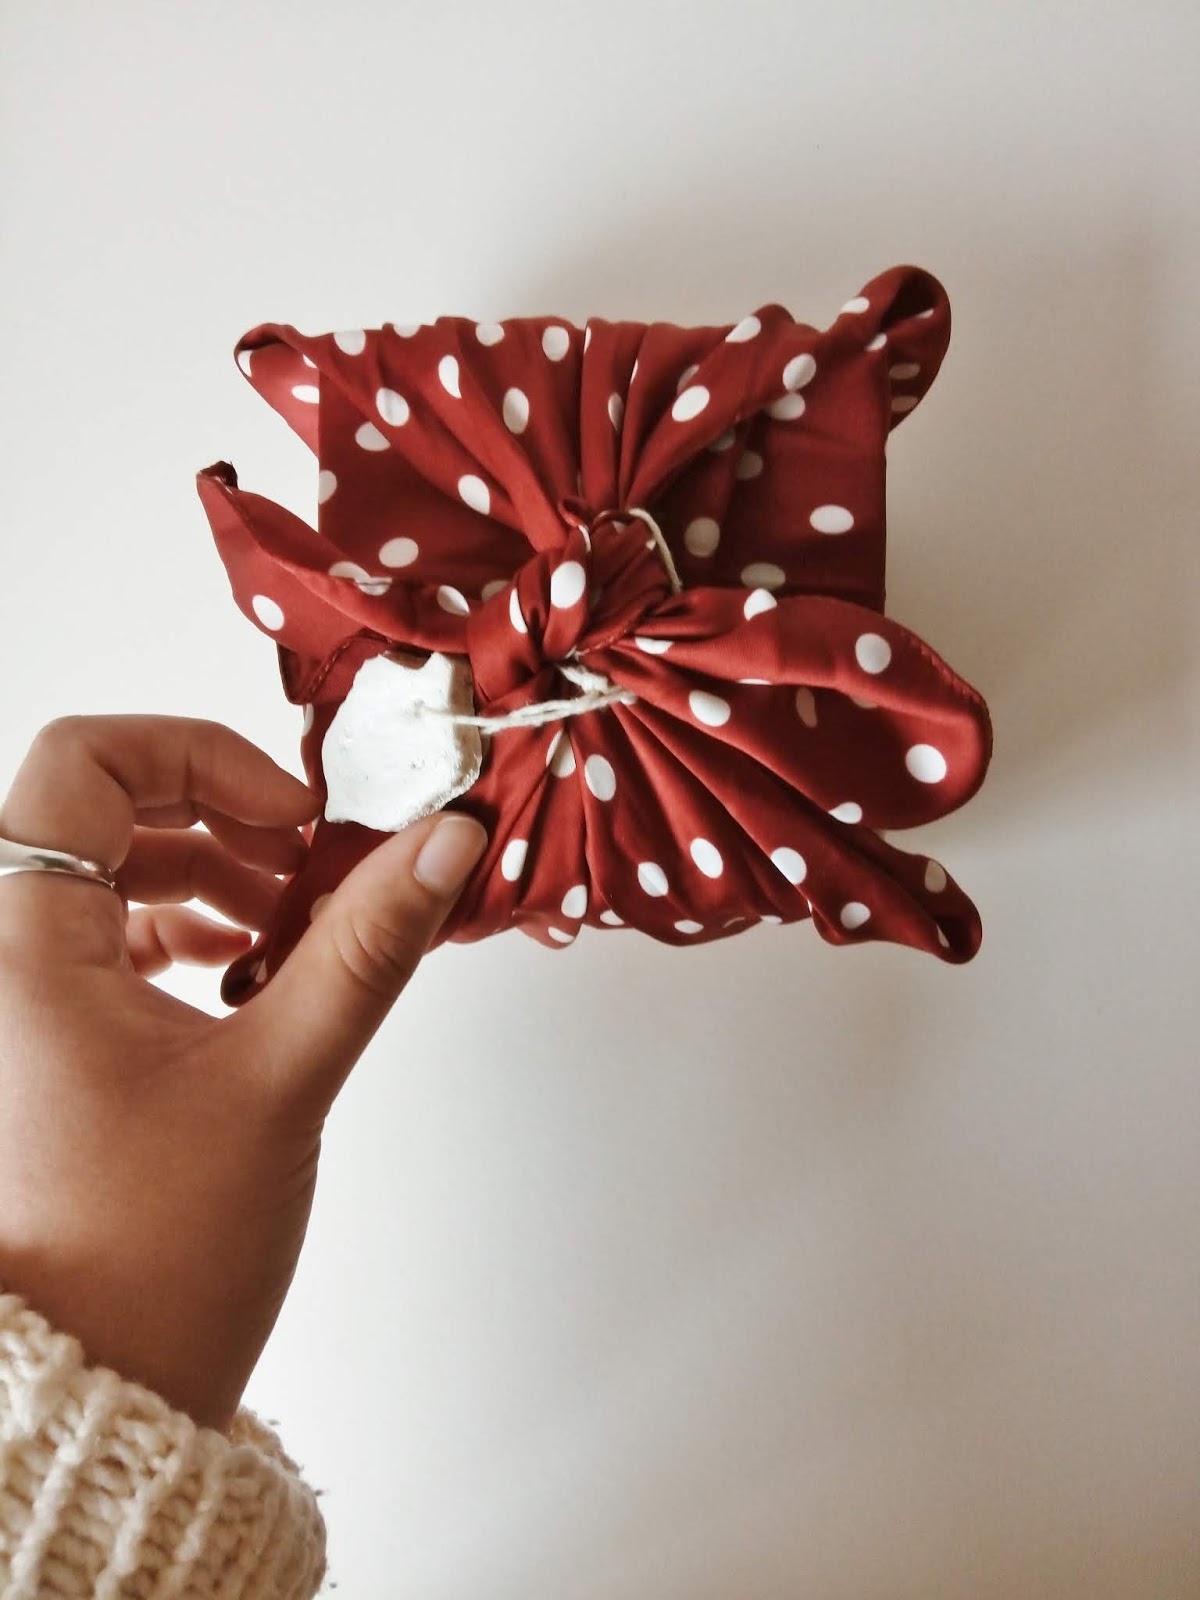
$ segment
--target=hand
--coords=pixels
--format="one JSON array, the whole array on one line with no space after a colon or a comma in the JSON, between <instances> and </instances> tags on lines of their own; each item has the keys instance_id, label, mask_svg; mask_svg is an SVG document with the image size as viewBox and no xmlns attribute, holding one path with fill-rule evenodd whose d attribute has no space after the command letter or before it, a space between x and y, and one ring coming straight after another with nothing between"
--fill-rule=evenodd
<instances>
[{"instance_id":1,"label":"hand","mask_svg":"<svg viewBox=\"0 0 1200 1600\"><path fill-rule=\"evenodd\" d=\"M263 928L307 846L298 828L319 812L318 797L244 738L216 723L148 716L62 718L38 734L0 811L0 835L98 860L116 870L121 893L66 875L28 872L0 878L0 1284L81 1341L88 1357L154 1389L200 1423L226 1430L288 1291L307 1226L325 1116L353 1065L411 975L487 842L482 826L461 815L432 816L387 840L350 873L266 987L231 1015L216 1020L144 981L174 960L223 965L253 942L244 928ZM244 926L225 928L177 904L195 896Z\"/></svg>"}]
</instances>

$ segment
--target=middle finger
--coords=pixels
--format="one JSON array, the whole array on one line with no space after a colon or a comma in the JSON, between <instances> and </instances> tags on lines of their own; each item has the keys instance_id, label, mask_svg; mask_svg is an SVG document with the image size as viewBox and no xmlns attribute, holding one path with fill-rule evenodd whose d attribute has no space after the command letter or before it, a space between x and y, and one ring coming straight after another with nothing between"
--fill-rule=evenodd
<instances>
[{"instance_id":1,"label":"middle finger","mask_svg":"<svg viewBox=\"0 0 1200 1600\"><path fill-rule=\"evenodd\" d=\"M299 829L280 825L260 825L243 822L213 808L186 799L166 806L139 808L135 813L135 822L143 827L186 829L199 822L239 860L275 873L294 873L302 865L308 850L307 840Z\"/></svg>"},{"instance_id":2,"label":"middle finger","mask_svg":"<svg viewBox=\"0 0 1200 1600\"><path fill-rule=\"evenodd\" d=\"M136 827L130 851L116 875L119 889L127 900L147 904L180 903L195 897L245 927L261 930L272 919L285 886L280 879L238 862L214 837L194 830L174 830Z\"/></svg>"}]
</instances>

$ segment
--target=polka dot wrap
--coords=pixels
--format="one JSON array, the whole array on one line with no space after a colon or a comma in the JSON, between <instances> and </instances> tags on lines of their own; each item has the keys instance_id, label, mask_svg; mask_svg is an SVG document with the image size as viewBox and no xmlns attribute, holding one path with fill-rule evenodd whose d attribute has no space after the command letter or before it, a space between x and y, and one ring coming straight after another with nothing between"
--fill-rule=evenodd
<instances>
[{"instance_id":1,"label":"polka dot wrap","mask_svg":"<svg viewBox=\"0 0 1200 1600\"><path fill-rule=\"evenodd\" d=\"M896 941L959 964L974 956L982 936L977 909L940 864L887 843L881 831L920 826L960 806L978 790L992 754L986 704L923 640L885 614L885 444L932 384L949 343L950 311L942 286L924 270L898 266L874 279L821 331L770 304L725 327L526 318L484 324L457 317L306 337L289 325L260 324L235 349L240 371L316 456L315 528L273 501L241 489L228 462L200 472L197 484L239 608L277 647L285 694L304 710L300 749L308 781L322 794L321 742L361 663L387 648L467 656L479 711L491 716L572 693L558 666L569 659L632 692L637 700L541 727L504 729L489 738L480 780L454 804L486 824L492 843L440 937L469 941L517 926L552 949L570 945L582 926L634 928L676 946L727 936L760 922L811 921L830 944ZM382 835L321 818L271 929L225 973L223 997L236 1006L279 967L329 893ZM674 593L666 563L637 507L661 528L683 588Z\"/></svg>"}]
</instances>

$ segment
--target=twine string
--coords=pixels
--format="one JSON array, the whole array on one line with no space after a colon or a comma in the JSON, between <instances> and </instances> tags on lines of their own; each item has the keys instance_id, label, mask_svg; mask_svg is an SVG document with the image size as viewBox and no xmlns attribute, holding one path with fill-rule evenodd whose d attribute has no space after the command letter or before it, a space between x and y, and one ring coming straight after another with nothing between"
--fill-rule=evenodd
<instances>
[{"instance_id":1,"label":"twine string","mask_svg":"<svg viewBox=\"0 0 1200 1600\"><path fill-rule=\"evenodd\" d=\"M488 732L498 732L513 728L536 728L568 717L580 715L616 704L633 705L638 697L633 691L619 687L603 675L569 661L562 661L556 669L583 691L575 697L534 702L507 713L492 716L461 713L446 707L417 703L413 709L419 717L435 717L460 726L470 726Z\"/></svg>"}]
</instances>

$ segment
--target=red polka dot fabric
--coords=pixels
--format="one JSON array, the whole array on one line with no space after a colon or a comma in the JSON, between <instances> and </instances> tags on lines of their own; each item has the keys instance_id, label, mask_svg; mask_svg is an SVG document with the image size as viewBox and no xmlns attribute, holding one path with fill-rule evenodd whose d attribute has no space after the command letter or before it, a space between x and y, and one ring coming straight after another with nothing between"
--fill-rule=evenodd
<instances>
[{"instance_id":1,"label":"red polka dot fabric","mask_svg":"<svg viewBox=\"0 0 1200 1600\"><path fill-rule=\"evenodd\" d=\"M440 938L472 941L515 926L552 949L570 945L582 926L634 929L677 947L728 937L756 923L812 921L823 940L839 945L891 940L958 964L976 954L982 933L976 908L939 862L895 848L880 832L924 824L964 804L980 786L992 751L986 703L921 639L885 614L885 451L890 433L918 406L942 363L951 328L947 296L928 272L899 266L871 281L823 331L770 304L729 327L527 318L480 325L464 317L307 337L288 325L260 324L235 349L243 374L317 456L317 527L240 485L228 462L201 471L197 484L239 608L276 643L285 695L305 710L301 754L308 781L324 795L321 742L361 663L389 649L467 657L479 712L489 716L576 693L557 665L575 662L637 698L538 727L507 728L487 735L482 775L452 806L484 821L492 842ZM305 867L289 883L275 924L224 974L222 998L237 1006L281 964L328 893L386 835L318 818ZM662 530L681 588L643 515Z\"/></svg>"}]
</instances>

